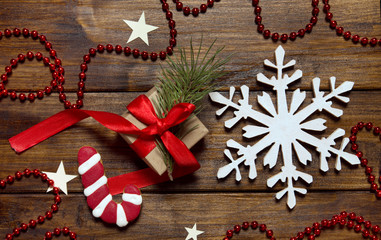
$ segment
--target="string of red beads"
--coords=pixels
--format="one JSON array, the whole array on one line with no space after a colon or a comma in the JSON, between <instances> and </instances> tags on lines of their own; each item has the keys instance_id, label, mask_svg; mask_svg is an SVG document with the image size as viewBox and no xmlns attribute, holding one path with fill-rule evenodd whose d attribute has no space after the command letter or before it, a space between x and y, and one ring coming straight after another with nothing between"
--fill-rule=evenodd
<instances>
[{"instance_id":1,"label":"string of red beads","mask_svg":"<svg viewBox=\"0 0 381 240\"><path fill-rule=\"evenodd\" d=\"M218 2L221 0L207 0L206 4L201 4L199 8L195 7L191 8L187 6L184 6L182 2L178 0L173 0L173 4L174 2L176 5L176 10L178 11L182 11L185 16L189 16L191 12L193 16L196 17L200 14L198 13L206 13L207 9L207 8L211 8L214 6L214 2Z\"/></svg>"},{"instance_id":2,"label":"string of red beads","mask_svg":"<svg viewBox=\"0 0 381 240\"><path fill-rule=\"evenodd\" d=\"M309 240L314 240L320 236L321 232L325 230L332 229L338 224L342 228L346 226L348 230L349 229L353 229L357 233L362 234L362 238L373 240L379 240L379 237L377 237L381 231L379 225L372 225L371 221L367 221L361 216L357 216L354 212L348 213L344 211L339 214L332 216L331 220L327 219L323 219L320 223L318 222L313 223L311 227L306 227L303 232L298 232L295 236L290 238L290 240L299 240L305 238ZM265 234L267 238L271 240L275 240L274 234L272 230L268 229L265 224L260 224L256 221L252 221L251 223L247 222L243 222L242 225L235 225L233 230L228 230L223 240L228 240L232 239L234 234L238 234L242 229L247 231L250 227L254 230L259 229L259 231Z\"/></svg>"},{"instance_id":3,"label":"string of red beads","mask_svg":"<svg viewBox=\"0 0 381 240\"><path fill-rule=\"evenodd\" d=\"M42 173L39 169L35 169L32 171L26 168L23 172L17 171L14 176L10 175L4 179L0 181L0 188L2 189L6 188L7 184L14 184L15 180L19 181L24 177L30 177L32 174L36 178L40 177L42 181L47 183L49 187L53 187L54 200L54 204L51 205L51 209L46 212L44 216L40 215L35 219L30 220L28 224L26 223L21 223L19 227L15 228L12 233L6 234L5 239L7 240L11 240L15 237L19 236L21 232L26 232L30 228L35 228L37 225L37 223L40 224L44 223L45 219L51 219L54 213L58 212L58 206L61 202L61 198L59 194L60 189L58 187L54 187L54 181L51 179L49 179L46 173Z\"/></svg>"},{"instance_id":4,"label":"string of red beads","mask_svg":"<svg viewBox=\"0 0 381 240\"><path fill-rule=\"evenodd\" d=\"M357 34L353 34L349 31L344 32L344 28L343 27L338 25L337 21L333 20L333 15L331 11L331 7L329 4L329 0L323 0L324 5L323 7L323 11L326 15L325 19L328 23L329 21L330 27L331 29L336 31L337 36L344 36L342 37L346 40L350 40L351 39L353 43L357 44L359 42L364 46L368 45L368 44L373 47L377 45L377 42L381 47L381 39L374 38L362 37L361 37Z\"/></svg>"},{"instance_id":5,"label":"string of red beads","mask_svg":"<svg viewBox=\"0 0 381 240\"><path fill-rule=\"evenodd\" d=\"M261 15L262 9L259 5L259 0L252 0L252 6L254 7L255 21L256 25L257 23L257 31L263 35L265 39L271 38L275 43L279 40L284 43L289 39L293 41L297 38L297 37L302 38L304 37L305 33L310 33L317 22L318 18L317 19L319 12L319 7L318 9L319 0L312 0L312 6L313 8L312 12L312 16L309 23L303 28L299 29L297 32L292 32L289 34L284 33L280 35L280 34L276 32L272 33L271 32L270 30L266 29L262 22L262 17Z\"/></svg>"},{"instance_id":6,"label":"string of red beads","mask_svg":"<svg viewBox=\"0 0 381 240\"><path fill-rule=\"evenodd\" d=\"M22 30L15 28L12 32L9 28L4 30L4 35L0 30L0 39L2 39L3 35L7 38L14 36L19 38L22 34L25 39L30 37L34 40L39 40L41 44L43 44L48 52L50 57L45 57L39 52L34 53L30 51L25 54L19 54L16 59L12 58L10 61L10 65L5 67L5 73L1 75L0 80L0 99L8 96L9 95L12 100L16 100L18 97L21 102L28 100L32 103L36 98L41 99L46 95L52 94L52 89L58 89L58 91L63 92L63 84L65 80L64 75L64 69L61 60L58 58L57 53L53 48L51 43L47 40L45 36L38 34L36 30L30 31L24 27ZM24 93L18 93L15 91L8 91L5 87L13 70L17 67L18 63L24 63L27 58L30 61L34 59L43 62L45 66L49 67L52 74L52 81L50 82L50 86L47 86L43 89L39 90L34 93L32 92L27 95ZM50 59L53 59L53 62L50 62Z\"/></svg>"},{"instance_id":7,"label":"string of red beads","mask_svg":"<svg viewBox=\"0 0 381 240\"><path fill-rule=\"evenodd\" d=\"M77 234L69 229L68 227L63 227L62 229L58 228L56 228L51 232L46 232L45 235L44 240L50 240L54 238L52 237L58 237L62 234L61 233L65 236L67 236L72 240L76 240L77 238Z\"/></svg>"},{"instance_id":8,"label":"string of red beads","mask_svg":"<svg viewBox=\"0 0 381 240\"><path fill-rule=\"evenodd\" d=\"M368 160L367 159L363 157L363 155L362 151L359 151L359 147L357 143L356 144L357 137L357 133L364 128L369 131L373 131L374 136L379 136L379 137L381 141L381 128L373 125L371 122L366 123L366 125L364 122L360 122L351 128L351 136L349 137L351 144L351 149L356 153L357 157L359 157L361 164L361 166L365 168L365 173L371 186L370 188L372 192L374 192L377 198L381 198L381 186L379 187L376 182L376 178L374 174L372 174L373 170L368 164ZM378 180L381 184L381 176L379 176ZM381 174L381 169L380 172Z\"/></svg>"}]
</instances>

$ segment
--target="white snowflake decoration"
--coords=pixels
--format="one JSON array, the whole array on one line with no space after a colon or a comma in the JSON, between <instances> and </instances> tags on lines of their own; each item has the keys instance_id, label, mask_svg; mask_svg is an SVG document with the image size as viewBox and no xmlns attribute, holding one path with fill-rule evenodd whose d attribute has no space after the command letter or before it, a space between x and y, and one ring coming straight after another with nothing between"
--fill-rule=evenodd
<instances>
[{"instance_id":1,"label":"white snowflake decoration","mask_svg":"<svg viewBox=\"0 0 381 240\"><path fill-rule=\"evenodd\" d=\"M263 161L264 166L269 165L270 169L276 165L279 151L281 150L283 161L283 165L280 172L267 180L267 186L271 188L279 181L287 182L287 187L276 193L276 198L280 199L287 193L288 197L287 204L292 210L296 203L295 192L306 194L307 190L303 188L293 187L293 180L296 181L300 178L310 184L313 180L311 175L297 170L292 160L292 145L300 162L305 165L312 160L311 154L300 142L316 147L316 151L320 153L320 169L325 172L329 169L327 161L333 152L337 156L336 169L341 171L341 158L353 165L360 163L357 156L343 151L350 139L344 138L339 149L334 148L335 140L345 135L344 129L337 128L328 138L317 138L304 130L321 131L326 129L325 120L321 118L306 121L314 112L325 110L336 117L340 117L344 112L339 109L333 108L330 99L335 98L345 103L349 102L349 98L341 95L351 90L355 83L347 81L335 88L335 77L330 77L331 91L328 95L319 90L320 84L320 78L313 78L313 85L314 97L309 105L297 111L306 98L306 93L296 89L293 93L290 106L287 105L286 91L291 83L302 77L302 70L297 70L290 76L283 74L284 70L296 64L294 59L284 65L285 50L280 46L275 50L276 65L266 59L263 64L277 70L277 79L274 75L270 79L261 73L256 76L258 81L273 87L277 95L277 106L272 102L270 95L265 92L257 98L258 102L269 114L265 114L253 109L249 102L249 89L246 85L241 86L242 98L236 104L232 101L235 91L235 87L230 88L229 98L226 98L219 93L215 92L210 93L211 100L226 106L216 111L216 115L221 115L230 107L236 109L233 117L225 122L225 127L231 128L242 119L251 118L264 126L248 125L243 128L244 132L243 137L252 138L264 135L258 142L251 146L243 146L232 139L227 141L227 147L237 149L238 158L234 160L230 150L225 149L224 153L232 162L218 169L217 178L224 178L234 170L236 171L236 180L240 181L242 177L238 166L242 163L249 167L249 179L255 179L257 175L255 161L259 152L270 147Z\"/></svg>"}]
</instances>

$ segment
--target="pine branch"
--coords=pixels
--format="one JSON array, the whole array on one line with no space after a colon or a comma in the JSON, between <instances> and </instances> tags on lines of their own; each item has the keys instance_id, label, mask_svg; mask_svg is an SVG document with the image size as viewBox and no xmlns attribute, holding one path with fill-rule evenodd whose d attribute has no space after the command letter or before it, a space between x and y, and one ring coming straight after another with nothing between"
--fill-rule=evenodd
<instances>
[{"instance_id":1,"label":"pine branch","mask_svg":"<svg viewBox=\"0 0 381 240\"><path fill-rule=\"evenodd\" d=\"M171 108L178 103L193 103L196 107L194 114L196 115L201 112L203 98L211 92L215 90L215 80L225 75L223 66L229 61L231 56L223 59L217 57L223 49L223 47L219 48L211 55L211 51L215 43L215 40L209 47L204 55L201 54L202 44L202 40L196 52L193 47L192 40L190 42L190 57L187 56L185 49L179 48L178 57L169 57L167 61L169 68L162 68L162 72L159 78L160 82L156 87L158 94L157 98L153 101L160 117L165 117ZM158 146L163 155L170 177L173 170L173 159L168 152L159 141ZM187 131L180 131L184 125L180 124L171 130L175 135L181 139L184 135L197 128L197 125ZM178 136L182 132L182 136Z\"/></svg>"}]
</instances>

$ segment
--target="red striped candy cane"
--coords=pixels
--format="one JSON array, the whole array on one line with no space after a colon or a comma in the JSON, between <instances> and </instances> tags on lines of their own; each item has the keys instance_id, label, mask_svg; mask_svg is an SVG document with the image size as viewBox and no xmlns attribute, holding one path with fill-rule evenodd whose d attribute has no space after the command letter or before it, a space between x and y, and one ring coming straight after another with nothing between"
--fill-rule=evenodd
<instances>
[{"instance_id":1,"label":"red striped candy cane","mask_svg":"<svg viewBox=\"0 0 381 240\"><path fill-rule=\"evenodd\" d=\"M94 217L99 218L99 217L105 222L115 224L120 227L123 227L138 217L141 208L142 198L139 188L131 184L126 185L122 196L123 202L121 203L117 203L113 201L107 183L108 179L104 174L104 167L102 163L100 154L92 147L82 147L78 153L78 160L79 166L78 171L82 178L82 183L84 187L84 194L87 198L88 206L93 209L92 213Z\"/></svg>"}]
</instances>

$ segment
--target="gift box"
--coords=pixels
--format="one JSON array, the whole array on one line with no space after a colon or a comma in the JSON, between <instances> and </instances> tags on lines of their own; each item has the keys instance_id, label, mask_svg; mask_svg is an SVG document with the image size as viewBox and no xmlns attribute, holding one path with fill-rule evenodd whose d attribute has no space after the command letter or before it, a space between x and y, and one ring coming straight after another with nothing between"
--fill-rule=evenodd
<instances>
[{"instance_id":1,"label":"gift box","mask_svg":"<svg viewBox=\"0 0 381 240\"><path fill-rule=\"evenodd\" d=\"M203 124L196 116L192 115L187 119L183 122L181 131L186 133L180 140L190 149L208 133L208 129ZM167 169L161 152L158 147L155 147L149 154L142 158L148 166L161 176ZM131 113L127 111L121 116L123 117L135 125L137 128L142 129L146 128L147 126L134 117ZM156 100L157 94L156 88L153 88L145 94L150 100L155 108L154 99ZM128 145L134 143L137 139L135 135L119 134L127 141ZM155 110L157 114L157 110L155 109Z\"/></svg>"}]
</instances>

